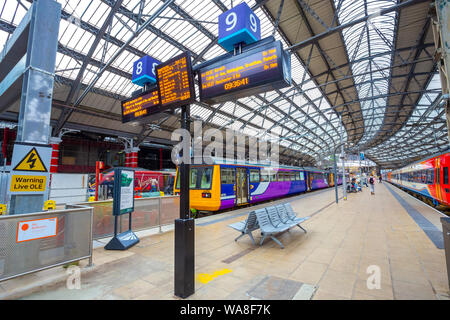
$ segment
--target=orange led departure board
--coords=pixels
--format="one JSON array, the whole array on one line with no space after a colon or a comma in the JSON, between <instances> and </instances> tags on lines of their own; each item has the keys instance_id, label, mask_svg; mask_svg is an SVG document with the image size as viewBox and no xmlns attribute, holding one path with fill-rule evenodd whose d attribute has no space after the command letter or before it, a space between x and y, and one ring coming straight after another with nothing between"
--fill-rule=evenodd
<instances>
[{"instance_id":1,"label":"orange led departure board","mask_svg":"<svg viewBox=\"0 0 450 320\"><path fill-rule=\"evenodd\" d=\"M122 122L124 123L137 120L160 111L159 105L160 107L159 101L158 90L153 89L143 93L140 96L129 99L122 101Z\"/></svg>"},{"instance_id":2,"label":"orange led departure board","mask_svg":"<svg viewBox=\"0 0 450 320\"><path fill-rule=\"evenodd\" d=\"M162 109L183 106L195 101L195 92L192 75L191 59L189 53L186 52L168 61L157 66L156 69L157 80L159 91L159 95Z\"/></svg>"},{"instance_id":3,"label":"orange led departure board","mask_svg":"<svg viewBox=\"0 0 450 320\"><path fill-rule=\"evenodd\" d=\"M238 55L224 58L204 67L200 68L199 72L200 88L200 100L212 104L227 101L233 101L239 98L252 95L271 90L288 86L291 84L290 64L290 58L282 49L281 43L278 40L258 47Z\"/></svg>"}]
</instances>

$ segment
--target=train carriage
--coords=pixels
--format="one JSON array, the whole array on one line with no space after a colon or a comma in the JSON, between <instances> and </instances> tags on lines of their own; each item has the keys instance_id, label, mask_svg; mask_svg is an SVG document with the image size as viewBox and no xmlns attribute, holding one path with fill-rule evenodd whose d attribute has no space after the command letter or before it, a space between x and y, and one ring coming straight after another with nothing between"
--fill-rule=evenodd
<instances>
[{"instance_id":1,"label":"train carriage","mask_svg":"<svg viewBox=\"0 0 450 320\"><path fill-rule=\"evenodd\" d=\"M450 186L449 179L450 153L446 152L411 164L400 169L389 172L384 177L389 182L411 192L428 200L434 205L450 206Z\"/></svg>"},{"instance_id":2,"label":"train carriage","mask_svg":"<svg viewBox=\"0 0 450 320\"><path fill-rule=\"evenodd\" d=\"M264 164L235 160L230 160L211 158L208 165L204 164L192 164L190 174L190 207L197 210L208 211L215 211L264 201L304 192L328 187L332 185L333 176L326 171L309 168L304 168L289 166L272 167ZM179 194L180 184L179 177L177 169L176 183L174 187L174 193Z\"/></svg>"}]
</instances>

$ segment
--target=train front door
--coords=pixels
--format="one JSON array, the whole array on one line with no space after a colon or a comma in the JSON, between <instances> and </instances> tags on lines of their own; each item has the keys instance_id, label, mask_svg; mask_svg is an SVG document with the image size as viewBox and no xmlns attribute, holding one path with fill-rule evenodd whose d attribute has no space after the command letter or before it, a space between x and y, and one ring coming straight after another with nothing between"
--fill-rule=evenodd
<instances>
[{"instance_id":1,"label":"train front door","mask_svg":"<svg viewBox=\"0 0 450 320\"><path fill-rule=\"evenodd\" d=\"M237 205L242 205L248 203L248 194L249 186L248 184L247 169L245 168L236 167L236 178L237 190L236 194L237 198Z\"/></svg>"},{"instance_id":2,"label":"train front door","mask_svg":"<svg viewBox=\"0 0 450 320\"><path fill-rule=\"evenodd\" d=\"M438 156L435 160L435 183L436 193L436 197L440 203L442 201L442 197L441 180L441 170L440 159Z\"/></svg>"}]
</instances>

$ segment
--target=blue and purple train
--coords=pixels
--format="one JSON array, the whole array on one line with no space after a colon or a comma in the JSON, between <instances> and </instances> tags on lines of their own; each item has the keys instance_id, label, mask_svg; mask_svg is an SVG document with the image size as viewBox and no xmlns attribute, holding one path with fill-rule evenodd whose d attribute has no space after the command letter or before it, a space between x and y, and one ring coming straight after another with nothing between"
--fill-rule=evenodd
<instances>
[{"instance_id":1,"label":"blue and purple train","mask_svg":"<svg viewBox=\"0 0 450 320\"><path fill-rule=\"evenodd\" d=\"M278 198L324 188L334 186L333 172L311 168L306 168L290 166L281 166L277 168L259 163L254 163L237 160L211 158L208 164L191 164L190 181L190 208L203 211L216 211ZM174 194L179 194L180 185L179 176L177 170ZM342 184L342 175L338 174L338 185Z\"/></svg>"}]
</instances>

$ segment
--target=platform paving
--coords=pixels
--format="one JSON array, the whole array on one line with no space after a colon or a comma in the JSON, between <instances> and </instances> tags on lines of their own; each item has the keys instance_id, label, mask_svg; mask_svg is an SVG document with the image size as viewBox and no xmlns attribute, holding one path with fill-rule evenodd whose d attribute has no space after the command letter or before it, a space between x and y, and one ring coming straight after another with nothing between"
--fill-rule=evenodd
<instances>
[{"instance_id":1,"label":"platform paving","mask_svg":"<svg viewBox=\"0 0 450 320\"><path fill-rule=\"evenodd\" d=\"M301 216L313 216L302 225L309 231L305 233L296 227L278 237L285 246L283 250L271 240L266 240L263 246L254 246L246 235L235 242L238 233L226 225L245 219L247 208L197 220L195 233L196 245L195 268L196 276L196 292L187 299L312 299L316 300L327 299L449 299L449 292L445 261L444 250L439 250L391 192L395 192L434 224L437 224L439 214L432 208L420 205L417 201L396 188L376 183L374 196L366 189L362 192L348 195L348 200L334 204L335 194L333 188L278 201L283 202L289 201ZM82 261L81 289L67 290L64 272L58 268L0 283L0 298L45 299L179 299L173 295L174 241L173 228L161 233L155 233L142 238L139 244L125 252L107 251L100 247L94 250L94 267L86 269ZM379 271L379 288L369 289L366 280L373 275L373 270ZM46 286L36 280L48 278L58 273L60 280ZM16 286L30 287L20 293ZM255 240L260 236L254 231Z\"/></svg>"}]
</instances>

